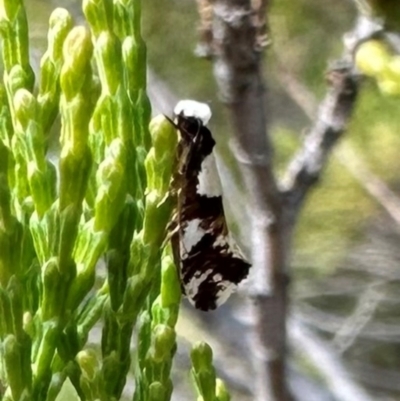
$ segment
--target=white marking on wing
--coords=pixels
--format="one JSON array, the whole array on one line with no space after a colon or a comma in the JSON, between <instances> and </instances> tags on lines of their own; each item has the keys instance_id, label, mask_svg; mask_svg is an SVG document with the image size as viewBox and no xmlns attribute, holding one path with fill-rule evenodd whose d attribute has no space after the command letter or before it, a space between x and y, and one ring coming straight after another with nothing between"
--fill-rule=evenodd
<instances>
[{"instance_id":1,"label":"white marking on wing","mask_svg":"<svg viewBox=\"0 0 400 401\"><path fill-rule=\"evenodd\" d=\"M185 285L185 290L186 294L190 301L198 294L198 291L201 284L208 279L209 276L213 273L211 269L207 269L204 273L200 274L195 274L191 280Z\"/></svg>"},{"instance_id":2,"label":"white marking on wing","mask_svg":"<svg viewBox=\"0 0 400 401\"><path fill-rule=\"evenodd\" d=\"M216 282L222 281L222 279L223 279L221 274L218 273L213 276L213 281Z\"/></svg>"},{"instance_id":3,"label":"white marking on wing","mask_svg":"<svg viewBox=\"0 0 400 401\"><path fill-rule=\"evenodd\" d=\"M217 247L219 246L221 247L225 246L228 242L227 237L223 235L219 235L213 244L213 247Z\"/></svg>"},{"instance_id":4,"label":"white marking on wing","mask_svg":"<svg viewBox=\"0 0 400 401\"><path fill-rule=\"evenodd\" d=\"M189 282L185 286L185 291L188 298L191 303L196 307L196 302L194 298L198 295L199 289L202 283L209 280L210 276L215 286L219 288L214 300L216 307L218 307L227 301L230 296L236 289L237 285L229 281L223 279L222 275L218 273L213 272L212 268L208 270L201 274L195 274Z\"/></svg>"},{"instance_id":5,"label":"white marking on wing","mask_svg":"<svg viewBox=\"0 0 400 401\"><path fill-rule=\"evenodd\" d=\"M217 169L214 155L211 153L204 159L201 165L201 170L199 173L198 177L197 194L209 197L213 197L222 196L222 190L220 181Z\"/></svg>"},{"instance_id":6,"label":"white marking on wing","mask_svg":"<svg viewBox=\"0 0 400 401\"><path fill-rule=\"evenodd\" d=\"M237 286L235 284L228 281L223 281L219 283L220 289L217 294L216 297L216 306L218 307L224 303L225 303L232 293L236 290Z\"/></svg>"},{"instance_id":7,"label":"white marking on wing","mask_svg":"<svg viewBox=\"0 0 400 401\"><path fill-rule=\"evenodd\" d=\"M202 121L203 125L207 125L212 115L210 108L207 104L199 102L192 100L181 100L176 104L174 111L175 115L181 115L184 117L193 117L198 119Z\"/></svg>"},{"instance_id":8,"label":"white marking on wing","mask_svg":"<svg viewBox=\"0 0 400 401\"><path fill-rule=\"evenodd\" d=\"M187 222L187 226L183 230L182 242L180 246L180 255L183 260L191 250L203 237L206 233L206 231L200 227L201 219L194 219Z\"/></svg>"},{"instance_id":9,"label":"white marking on wing","mask_svg":"<svg viewBox=\"0 0 400 401\"><path fill-rule=\"evenodd\" d=\"M227 246L228 249L228 253L233 254L231 255L235 257L244 260L246 260L244 255L239 247L236 242L228 232L228 236L219 235L213 244L213 247L218 247L218 246L222 247Z\"/></svg>"}]
</instances>

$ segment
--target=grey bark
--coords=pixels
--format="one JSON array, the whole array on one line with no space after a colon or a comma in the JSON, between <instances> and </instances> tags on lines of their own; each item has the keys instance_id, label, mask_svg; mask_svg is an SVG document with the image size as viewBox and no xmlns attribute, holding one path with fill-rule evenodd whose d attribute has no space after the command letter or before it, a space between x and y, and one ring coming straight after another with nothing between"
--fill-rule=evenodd
<instances>
[{"instance_id":1,"label":"grey bark","mask_svg":"<svg viewBox=\"0 0 400 401\"><path fill-rule=\"evenodd\" d=\"M272 168L272 148L267 131L268 124L266 112L265 89L261 70L262 66L257 35L258 31L250 1L238 0L234 1L218 0L214 2L213 44L214 60L214 72L222 100L228 107L232 123L231 148L238 163L246 190L253 195L249 197L252 213L252 240L253 284L250 288L255 322L253 329L252 352L255 375L254 390L255 400L280 400L284 401L292 399L286 384L285 347L285 320L287 305L286 257L288 253L286 247L287 236L283 222L282 203L276 180Z\"/></svg>"}]
</instances>

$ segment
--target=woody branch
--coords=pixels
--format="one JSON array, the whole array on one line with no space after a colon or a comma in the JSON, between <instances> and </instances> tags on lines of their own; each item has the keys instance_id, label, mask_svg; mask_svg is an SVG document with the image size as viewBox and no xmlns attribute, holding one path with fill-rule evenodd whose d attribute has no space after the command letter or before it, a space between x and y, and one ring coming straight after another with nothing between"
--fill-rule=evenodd
<instances>
[{"instance_id":1,"label":"woody branch","mask_svg":"<svg viewBox=\"0 0 400 401\"><path fill-rule=\"evenodd\" d=\"M212 3L212 14L210 14L211 2L200 0L199 7L202 18L201 36L202 40L200 49L203 55L213 56L214 72L222 100L227 106L231 116L232 125L231 148L236 159L247 190L251 193L252 247L253 274L254 280L250 290L251 294L254 322L252 340L253 361L256 374L255 387L255 400L291 400L285 379L285 332L286 300L286 245L282 212L282 202L272 167L272 146L267 132L268 120L266 113L265 90L262 74L260 44L265 43L265 21L253 9L250 1L238 0L217 0ZM267 2L257 2L258 10L265 10Z\"/></svg>"},{"instance_id":2,"label":"woody branch","mask_svg":"<svg viewBox=\"0 0 400 401\"><path fill-rule=\"evenodd\" d=\"M352 62L352 52L357 43L371 36L376 28L365 29L365 20L358 23L352 34L351 46L347 47L342 61L334 65L328 74L329 87L326 95L320 106L312 128L288 168L285 182L280 190L273 172L271 159L273 151L268 134L268 121L265 102L265 87L261 71L260 43L265 43L266 24L261 12L267 9L267 1L233 0L198 0L201 21L199 54L213 59L214 72L222 100L227 106L231 114L232 128L231 147L238 163L248 191L252 194L253 239L253 273L255 277L252 291L254 323L253 351L256 376L255 400L291 400L285 379L285 367L287 292L285 275L290 247L290 239L298 213L308 192L318 180L334 146L343 133L350 118L357 96L359 81Z\"/></svg>"}]
</instances>

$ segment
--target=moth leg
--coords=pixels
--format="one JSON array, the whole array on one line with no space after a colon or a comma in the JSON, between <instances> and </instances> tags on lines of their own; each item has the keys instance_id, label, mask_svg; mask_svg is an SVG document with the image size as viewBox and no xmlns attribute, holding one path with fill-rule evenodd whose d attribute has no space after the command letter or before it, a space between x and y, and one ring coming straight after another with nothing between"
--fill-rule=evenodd
<instances>
[{"instance_id":1,"label":"moth leg","mask_svg":"<svg viewBox=\"0 0 400 401\"><path fill-rule=\"evenodd\" d=\"M174 211L170 221L167 225L166 230L167 233L162 245L162 248L166 246L166 245L177 232L178 234L179 229L178 218L178 212Z\"/></svg>"},{"instance_id":2,"label":"moth leg","mask_svg":"<svg viewBox=\"0 0 400 401\"><path fill-rule=\"evenodd\" d=\"M171 244L172 250L175 266L177 270L178 276L180 279L180 283L181 291L183 296L186 296L186 294L184 286L182 281L181 268L180 247L180 239L179 230L176 230L172 236L171 237Z\"/></svg>"}]
</instances>

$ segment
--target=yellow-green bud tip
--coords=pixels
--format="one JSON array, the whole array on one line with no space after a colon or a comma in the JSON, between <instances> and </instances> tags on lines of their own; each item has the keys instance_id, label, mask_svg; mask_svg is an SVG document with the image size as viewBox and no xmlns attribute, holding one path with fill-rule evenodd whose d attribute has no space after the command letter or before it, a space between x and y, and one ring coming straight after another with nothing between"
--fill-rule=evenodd
<instances>
[{"instance_id":1,"label":"yellow-green bud tip","mask_svg":"<svg viewBox=\"0 0 400 401\"><path fill-rule=\"evenodd\" d=\"M149 128L154 148L158 150L159 149L171 148L174 149L176 145L177 141L177 133L175 128L173 124L163 115L158 115L152 119L149 125Z\"/></svg>"},{"instance_id":2,"label":"yellow-green bud tip","mask_svg":"<svg viewBox=\"0 0 400 401\"><path fill-rule=\"evenodd\" d=\"M76 356L76 360L82 370L87 376L89 379L93 379L95 376L96 372L99 368L99 364L95 350L87 349L86 350L80 351Z\"/></svg>"},{"instance_id":3,"label":"yellow-green bud tip","mask_svg":"<svg viewBox=\"0 0 400 401\"><path fill-rule=\"evenodd\" d=\"M390 59L390 54L386 46L383 42L376 40L370 40L361 44L356 51L355 58L355 62L358 69L363 73L370 76L375 76L381 73L386 67Z\"/></svg>"},{"instance_id":4,"label":"yellow-green bud tip","mask_svg":"<svg viewBox=\"0 0 400 401\"><path fill-rule=\"evenodd\" d=\"M34 96L27 90L22 88L23 89L18 89L14 96L13 101L14 107L17 117L23 125L27 124L28 120L36 118L37 106L37 102Z\"/></svg>"},{"instance_id":5,"label":"yellow-green bud tip","mask_svg":"<svg viewBox=\"0 0 400 401\"><path fill-rule=\"evenodd\" d=\"M49 28L52 29L58 25L60 24L69 26L72 25L72 18L68 11L65 8L57 7L51 14L49 21Z\"/></svg>"},{"instance_id":6,"label":"yellow-green bud tip","mask_svg":"<svg viewBox=\"0 0 400 401\"><path fill-rule=\"evenodd\" d=\"M77 26L72 29L69 33L64 43L63 50L63 54L66 62L71 62L74 64L79 64L83 61L86 62L88 53L92 54L92 47L91 36L89 32L85 27L81 26Z\"/></svg>"},{"instance_id":7,"label":"yellow-green bud tip","mask_svg":"<svg viewBox=\"0 0 400 401\"><path fill-rule=\"evenodd\" d=\"M194 344L191 353L191 358L193 367L196 371L200 371L204 369L206 370L212 365L212 361L213 355L211 347L206 343L201 341Z\"/></svg>"}]
</instances>

